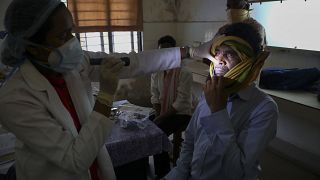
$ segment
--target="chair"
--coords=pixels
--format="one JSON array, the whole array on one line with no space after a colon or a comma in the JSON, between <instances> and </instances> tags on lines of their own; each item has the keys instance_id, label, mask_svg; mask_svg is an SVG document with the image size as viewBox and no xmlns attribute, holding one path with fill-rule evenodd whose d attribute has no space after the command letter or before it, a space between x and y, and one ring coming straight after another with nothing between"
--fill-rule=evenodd
<instances>
[{"instance_id":1,"label":"chair","mask_svg":"<svg viewBox=\"0 0 320 180\"><path fill-rule=\"evenodd\" d=\"M188 124L187 124L180 129L173 133L173 138L172 142L173 144L172 161L174 166L176 166L176 162L179 157L179 156L181 149L181 143L185 140L182 137L182 133L184 132L187 127Z\"/></svg>"}]
</instances>

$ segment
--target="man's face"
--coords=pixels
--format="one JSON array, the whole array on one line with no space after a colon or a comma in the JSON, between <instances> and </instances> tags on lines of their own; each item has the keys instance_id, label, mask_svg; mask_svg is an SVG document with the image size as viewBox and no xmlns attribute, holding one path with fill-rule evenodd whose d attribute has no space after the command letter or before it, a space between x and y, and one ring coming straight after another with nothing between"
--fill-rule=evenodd
<instances>
[{"instance_id":1,"label":"man's face","mask_svg":"<svg viewBox=\"0 0 320 180\"><path fill-rule=\"evenodd\" d=\"M223 76L231 69L241 62L241 59L233 49L225 45L222 45L218 47L217 46L216 50L213 63L214 63L214 71L215 75L219 76Z\"/></svg>"}]
</instances>

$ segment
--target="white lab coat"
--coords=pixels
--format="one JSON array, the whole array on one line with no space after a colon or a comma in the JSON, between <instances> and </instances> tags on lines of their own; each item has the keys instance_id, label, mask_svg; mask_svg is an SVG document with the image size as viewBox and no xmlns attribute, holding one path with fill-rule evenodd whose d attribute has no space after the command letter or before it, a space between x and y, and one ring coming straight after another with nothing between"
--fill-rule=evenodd
<instances>
[{"instance_id":1,"label":"white lab coat","mask_svg":"<svg viewBox=\"0 0 320 180\"><path fill-rule=\"evenodd\" d=\"M67 110L66 110L54 88L38 70L27 60L5 85L0 90L0 122L5 129L14 133L17 137L16 148L16 171L18 180L90 180L90 173L88 170L96 156L101 172L102 180L109 180L116 179L113 169L112 163L104 144L113 126L113 122L103 115L93 111L94 100L92 95L89 76L96 74L97 68L88 65L88 61L86 61L77 69L65 75L65 80L78 116L82 125L81 131L78 133L74 125L72 118ZM125 68L121 74L121 77L126 78L165 69L175 68L180 66L180 52L178 48L174 48L158 51L149 51L137 54L130 54L130 66ZM98 53L90 53L89 56L103 56L108 57L109 55Z\"/></svg>"}]
</instances>

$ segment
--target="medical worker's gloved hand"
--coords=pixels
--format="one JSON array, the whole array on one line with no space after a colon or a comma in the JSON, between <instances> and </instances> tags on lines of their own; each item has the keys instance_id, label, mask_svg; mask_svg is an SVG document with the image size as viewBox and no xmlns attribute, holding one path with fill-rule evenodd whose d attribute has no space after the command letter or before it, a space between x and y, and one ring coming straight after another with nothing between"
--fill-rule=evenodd
<instances>
[{"instance_id":1,"label":"medical worker's gloved hand","mask_svg":"<svg viewBox=\"0 0 320 180\"><path fill-rule=\"evenodd\" d=\"M100 70L100 90L97 99L100 103L110 106L112 105L112 102L118 85L119 77L118 77L120 70L124 67L125 63L119 59L107 59L104 64L101 65Z\"/></svg>"},{"instance_id":2,"label":"medical worker's gloved hand","mask_svg":"<svg viewBox=\"0 0 320 180\"><path fill-rule=\"evenodd\" d=\"M213 40L211 40L202 44L198 47L190 47L189 49L189 53L191 58L197 58L201 59L206 58L212 61L213 60L213 56L210 53L211 46L213 42Z\"/></svg>"}]
</instances>

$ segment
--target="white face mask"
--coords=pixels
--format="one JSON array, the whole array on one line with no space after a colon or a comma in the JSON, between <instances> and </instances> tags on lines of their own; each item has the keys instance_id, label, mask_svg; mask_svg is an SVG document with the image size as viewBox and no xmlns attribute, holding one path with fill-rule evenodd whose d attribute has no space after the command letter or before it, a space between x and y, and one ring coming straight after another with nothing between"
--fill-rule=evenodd
<instances>
[{"instance_id":1,"label":"white face mask","mask_svg":"<svg viewBox=\"0 0 320 180\"><path fill-rule=\"evenodd\" d=\"M73 37L64 44L61 46L51 51L48 57L48 61L49 65L41 63L40 61L35 62L40 65L53 70L56 72L60 73L64 73L72 70L76 68L82 62L84 54L80 44L77 38ZM30 43L30 44L43 47L42 45L38 45L33 43Z\"/></svg>"},{"instance_id":2,"label":"white face mask","mask_svg":"<svg viewBox=\"0 0 320 180\"><path fill-rule=\"evenodd\" d=\"M249 11L244 9L228 9L227 12L227 21L230 23L236 23L241 22L249 18L250 16Z\"/></svg>"}]
</instances>

